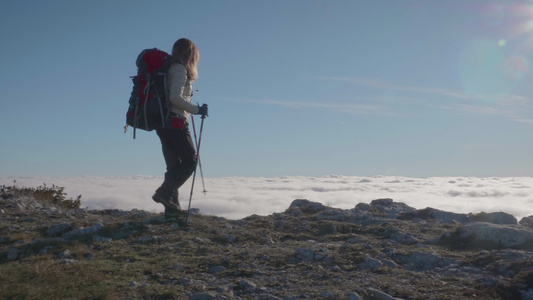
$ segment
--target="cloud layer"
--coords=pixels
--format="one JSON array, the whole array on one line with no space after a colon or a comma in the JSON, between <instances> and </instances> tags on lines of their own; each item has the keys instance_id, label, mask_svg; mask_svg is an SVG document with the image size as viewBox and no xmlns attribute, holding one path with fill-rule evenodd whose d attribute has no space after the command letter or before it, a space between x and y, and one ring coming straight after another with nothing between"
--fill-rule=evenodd
<instances>
[{"instance_id":1,"label":"cloud layer","mask_svg":"<svg viewBox=\"0 0 533 300\"><path fill-rule=\"evenodd\" d=\"M417 209L429 207L460 213L494 212L499 211L510 213L518 219L527 216L533 215L533 177L496 177L488 178L466 177L446 177L414 178L394 176L383 176L367 177L330 175L323 177L277 177L273 178L249 177L205 178L206 194L202 193L203 189L201 181L196 180L191 207L200 208L202 213L216 215L232 219L239 219L253 214L266 215L284 211L294 199L306 199L334 207L348 209L361 202L368 203L374 199L391 198L398 202L403 202ZM116 208L126 210L135 208L157 212L162 211L162 206L150 200L153 192L162 181L162 177L148 176L120 177L103 177L81 176L79 177L44 177L0 178L0 185L12 185L15 178L18 186L35 187L42 184L62 186L71 198L82 194L82 206L92 209ZM189 180L180 190L180 201L182 208L186 209L189 201L191 183Z\"/></svg>"}]
</instances>

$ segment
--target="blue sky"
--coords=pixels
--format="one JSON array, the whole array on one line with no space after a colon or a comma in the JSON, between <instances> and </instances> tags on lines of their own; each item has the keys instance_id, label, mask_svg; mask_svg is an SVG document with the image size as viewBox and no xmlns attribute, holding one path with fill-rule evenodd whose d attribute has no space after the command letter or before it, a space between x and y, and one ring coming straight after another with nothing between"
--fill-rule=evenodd
<instances>
[{"instance_id":1,"label":"blue sky","mask_svg":"<svg viewBox=\"0 0 533 300\"><path fill-rule=\"evenodd\" d=\"M98 176L163 175L164 164L158 139L154 132L139 132L135 141L131 132L123 133L127 103L132 85L129 77L136 73L135 60L140 50L156 47L169 52L175 39L187 36L200 48L199 78L193 102L209 103L210 115L205 121L201 150L203 171L206 177L243 176L253 177L346 175L351 176L391 175L420 177L437 176L533 176L533 72L533 1L424 1L420 0L308 1L21 1L3 2L0 14L0 61L2 68L0 75L0 176Z\"/></svg>"}]
</instances>

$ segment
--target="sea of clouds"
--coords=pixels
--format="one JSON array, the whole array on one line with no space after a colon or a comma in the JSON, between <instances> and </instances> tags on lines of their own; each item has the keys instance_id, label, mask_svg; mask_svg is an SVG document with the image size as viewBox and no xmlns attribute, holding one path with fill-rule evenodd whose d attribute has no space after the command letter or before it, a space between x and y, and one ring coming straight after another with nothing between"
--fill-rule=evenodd
<instances>
[{"instance_id":1,"label":"sea of clouds","mask_svg":"<svg viewBox=\"0 0 533 300\"><path fill-rule=\"evenodd\" d=\"M264 215L285 211L294 199L306 199L324 204L332 207L348 209L361 202L368 203L375 199L390 198L418 209L431 207L447 211L460 213L497 212L502 211L513 215L519 220L523 217L533 215L533 177L492 177L488 178L468 177L444 177L414 178L394 176L381 176L367 177L330 175L322 177L275 177L271 178L249 177L204 178L206 193L203 193L202 180L197 177L193 194L191 207L200 209L201 213L220 216L231 219L239 219L253 214ZM111 208L130 210L134 208L157 212L163 211L162 206L152 201L151 197L154 191L161 183L164 178L152 176L113 177L81 176L77 177L40 177L0 178L0 185L17 185L23 187L37 187L44 183L49 186L54 185L64 187L68 197L74 197L81 195L82 206L91 209L107 209ZM185 210L188 206L192 183L190 179L180 190L180 203Z\"/></svg>"}]
</instances>

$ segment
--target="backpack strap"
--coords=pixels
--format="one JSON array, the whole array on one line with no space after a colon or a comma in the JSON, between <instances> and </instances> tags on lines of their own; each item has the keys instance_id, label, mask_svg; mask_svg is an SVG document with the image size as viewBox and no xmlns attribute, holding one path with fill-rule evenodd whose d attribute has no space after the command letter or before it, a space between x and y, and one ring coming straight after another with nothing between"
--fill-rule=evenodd
<instances>
[{"instance_id":1,"label":"backpack strap","mask_svg":"<svg viewBox=\"0 0 533 300\"><path fill-rule=\"evenodd\" d=\"M147 109L147 103L149 95L151 82L150 73L148 73L147 76L146 81L146 85L144 90L145 96L144 104L143 107L144 111L144 115L146 130L148 130L148 126Z\"/></svg>"},{"instance_id":2,"label":"backpack strap","mask_svg":"<svg viewBox=\"0 0 533 300\"><path fill-rule=\"evenodd\" d=\"M172 104L170 103L168 86L167 85L167 75L165 72L164 76L163 81L165 96L165 105L167 109L166 112L166 114L163 119L162 122L163 128L165 125L165 121L166 123L170 119Z\"/></svg>"}]
</instances>

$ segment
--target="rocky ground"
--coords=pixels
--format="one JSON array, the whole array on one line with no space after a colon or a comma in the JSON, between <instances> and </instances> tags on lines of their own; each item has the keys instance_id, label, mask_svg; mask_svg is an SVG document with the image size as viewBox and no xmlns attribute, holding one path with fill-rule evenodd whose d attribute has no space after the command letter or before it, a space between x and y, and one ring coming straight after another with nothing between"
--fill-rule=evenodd
<instances>
[{"instance_id":1,"label":"rocky ground","mask_svg":"<svg viewBox=\"0 0 533 300\"><path fill-rule=\"evenodd\" d=\"M303 299L511 299L533 299L533 218L525 218L518 222L513 216L503 213L459 214L430 208L418 210L390 199L377 199L368 204L360 203L348 210L329 207L306 200L294 200L287 210L267 216L253 215L238 221L196 213L190 216L192 223L184 228L177 220L165 219L162 215L138 210L91 210L59 207L42 201L33 194L22 194L5 187L0 194L0 298L5 299Z\"/></svg>"}]
</instances>

